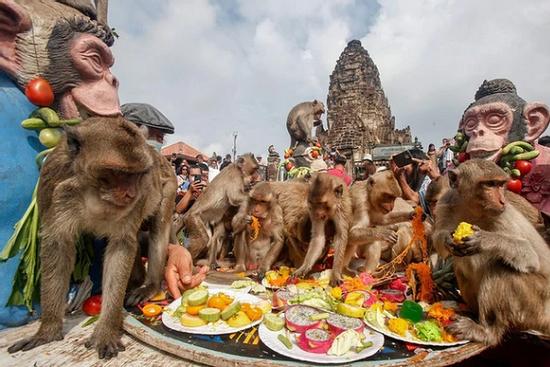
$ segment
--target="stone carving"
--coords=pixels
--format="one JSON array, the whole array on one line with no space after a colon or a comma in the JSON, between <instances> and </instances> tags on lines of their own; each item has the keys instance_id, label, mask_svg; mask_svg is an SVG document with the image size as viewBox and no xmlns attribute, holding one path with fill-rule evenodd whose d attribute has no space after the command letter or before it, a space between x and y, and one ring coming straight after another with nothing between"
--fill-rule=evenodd
<instances>
[{"instance_id":1,"label":"stone carving","mask_svg":"<svg viewBox=\"0 0 550 367\"><path fill-rule=\"evenodd\" d=\"M357 155L362 156L370 151L369 146L381 144L404 144L411 143L411 132L409 126L401 130L395 130L395 119L392 115L388 102L381 85L378 69L359 40L354 40L349 43L342 53L330 78L329 91L327 99L327 109L328 133L326 137L326 142L348 156L354 151Z\"/></svg>"}]
</instances>

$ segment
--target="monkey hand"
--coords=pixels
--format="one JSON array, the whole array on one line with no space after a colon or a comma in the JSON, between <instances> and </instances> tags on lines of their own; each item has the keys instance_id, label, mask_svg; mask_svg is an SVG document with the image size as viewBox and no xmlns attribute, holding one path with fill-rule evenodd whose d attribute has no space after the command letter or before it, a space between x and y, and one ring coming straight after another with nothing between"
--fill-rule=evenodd
<instances>
[{"instance_id":1,"label":"monkey hand","mask_svg":"<svg viewBox=\"0 0 550 367\"><path fill-rule=\"evenodd\" d=\"M160 286L156 284L145 284L133 290L129 293L125 302L127 306L135 306L144 301L148 300L157 294L160 290Z\"/></svg>"},{"instance_id":2,"label":"monkey hand","mask_svg":"<svg viewBox=\"0 0 550 367\"><path fill-rule=\"evenodd\" d=\"M379 229L377 232L376 238L380 240L384 241L390 244L390 245L394 245L397 243L398 239L398 235L396 231L397 230L389 229L384 228L386 229Z\"/></svg>"},{"instance_id":3,"label":"monkey hand","mask_svg":"<svg viewBox=\"0 0 550 367\"><path fill-rule=\"evenodd\" d=\"M302 278L308 275L311 269L311 267L306 264L304 260L304 264L297 269L293 274L293 276L300 278Z\"/></svg>"},{"instance_id":4,"label":"monkey hand","mask_svg":"<svg viewBox=\"0 0 550 367\"><path fill-rule=\"evenodd\" d=\"M119 351L124 351L125 347L122 343L120 339L120 333L118 329L110 329L106 327L102 327L102 323L97 325L92 335L85 343L85 348L90 348L95 347L98 353L98 357L101 359L109 359L117 356Z\"/></svg>"},{"instance_id":5,"label":"monkey hand","mask_svg":"<svg viewBox=\"0 0 550 367\"><path fill-rule=\"evenodd\" d=\"M475 323L472 319L462 316L455 316L454 320L447 328L449 332L459 340L476 340L475 335L472 331L479 329L479 325Z\"/></svg>"},{"instance_id":6,"label":"monkey hand","mask_svg":"<svg viewBox=\"0 0 550 367\"><path fill-rule=\"evenodd\" d=\"M466 256L470 256L479 253L481 250L480 232L474 230L474 234L470 236L464 238L462 243L456 243L454 240L451 232L446 236L445 240L445 244L447 248L451 253L454 256L462 257ZM471 228L474 229L474 227Z\"/></svg>"},{"instance_id":7,"label":"monkey hand","mask_svg":"<svg viewBox=\"0 0 550 367\"><path fill-rule=\"evenodd\" d=\"M55 341L62 340L63 338L61 327L57 330L53 330L49 328L44 327L44 324L42 324L38 332L32 337L19 340L8 348L8 353L14 353L20 351L27 351L34 348L39 346L45 344Z\"/></svg>"}]
</instances>

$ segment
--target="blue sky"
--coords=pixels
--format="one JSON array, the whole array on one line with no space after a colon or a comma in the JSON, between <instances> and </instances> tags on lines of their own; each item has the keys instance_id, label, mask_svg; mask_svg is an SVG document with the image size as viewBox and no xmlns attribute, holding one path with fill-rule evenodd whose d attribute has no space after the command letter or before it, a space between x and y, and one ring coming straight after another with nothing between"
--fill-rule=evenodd
<instances>
[{"instance_id":1,"label":"blue sky","mask_svg":"<svg viewBox=\"0 0 550 367\"><path fill-rule=\"evenodd\" d=\"M453 136L463 110L472 101L474 93L484 79L506 77L515 82L520 95L526 100L550 103L550 21L550 1L437 1L287 0L244 1L168 0L162 1L118 0L110 2L109 21L120 36L113 48L116 61L113 69L120 81L120 102L146 102L154 105L172 120L177 132L168 138L169 143L182 140L210 154L214 151L221 154L231 151L233 131L238 131L237 149L241 153L248 151L264 155L268 145L273 143L280 152L288 145L289 140L285 125L287 112L298 102L316 99L326 101L330 75L341 52L350 39L360 39L378 67L384 89L399 128L409 125L423 143L440 143L442 136Z\"/></svg>"}]
</instances>

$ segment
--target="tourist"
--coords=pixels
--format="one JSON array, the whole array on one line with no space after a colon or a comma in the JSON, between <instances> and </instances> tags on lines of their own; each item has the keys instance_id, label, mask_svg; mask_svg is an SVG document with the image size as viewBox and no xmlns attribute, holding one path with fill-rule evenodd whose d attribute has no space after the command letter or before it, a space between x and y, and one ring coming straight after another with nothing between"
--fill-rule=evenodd
<instances>
[{"instance_id":1,"label":"tourist","mask_svg":"<svg viewBox=\"0 0 550 367\"><path fill-rule=\"evenodd\" d=\"M428 149L427 154L429 159L432 161L432 166L438 169L439 170L438 164L437 151L435 145L432 143L430 143Z\"/></svg>"},{"instance_id":2,"label":"tourist","mask_svg":"<svg viewBox=\"0 0 550 367\"><path fill-rule=\"evenodd\" d=\"M273 164L278 165L280 161L280 157L279 153L275 150L274 145L270 145L268 148L268 155L267 160L268 164Z\"/></svg>"},{"instance_id":3,"label":"tourist","mask_svg":"<svg viewBox=\"0 0 550 367\"><path fill-rule=\"evenodd\" d=\"M429 208L425 198L426 191L431 181L441 175L430 159L419 149L413 149L409 151L413 157L413 163L406 165L402 167L398 167L392 159L390 162L390 167L394 174L403 192L403 197L405 200L409 200L421 205L425 213L429 213Z\"/></svg>"},{"instance_id":4,"label":"tourist","mask_svg":"<svg viewBox=\"0 0 550 367\"><path fill-rule=\"evenodd\" d=\"M208 184L208 172L205 176L199 165L192 165L189 169L189 179L184 183L182 187L183 195L179 201L176 206L176 213L183 214L188 211L193 204L207 186Z\"/></svg>"},{"instance_id":5,"label":"tourist","mask_svg":"<svg viewBox=\"0 0 550 367\"><path fill-rule=\"evenodd\" d=\"M377 168L373 161L372 156L373 155L366 153L363 158L364 164L365 173L364 178L365 180L369 178L371 176L376 173Z\"/></svg>"},{"instance_id":6,"label":"tourist","mask_svg":"<svg viewBox=\"0 0 550 367\"><path fill-rule=\"evenodd\" d=\"M346 157L341 155L337 155L334 159L334 167L330 169L328 169L327 173L329 174L340 178L345 182L347 186L351 186L352 178L346 173L346 169L345 166L347 161Z\"/></svg>"},{"instance_id":7,"label":"tourist","mask_svg":"<svg viewBox=\"0 0 550 367\"><path fill-rule=\"evenodd\" d=\"M225 158L224 158L222 163L220 167L220 171L222 170L230 164L231 164L231 156L230 154L226 154Z\"/></svg>"},{"instance_id":8,"label":"tourist","mask_svg":"<svg viewBox=\"0 0 550 367\"><path fill-rule=\"evenodd\" d=\"M451 166L454 155L450 148L451 145L449 139L443 137L442 141L442 145L437 151L438 165L437 165L441 174L444 174L448 167Z\"/></svg>"},{"instance_id":9,"label":"tourist","mask_svg":"<svg viewBox=\"0 0 550 367\"><path fill-rule=\"evenodd\" d=\"M209 174L208 181L210 182L219 174L220 170L218 169L218 165L217 161L215 157L214 157L209 160Z\"/></svg>"},{"instance_id":10,"label":"tourist","mask_svg":"<svg viewBox=\"0 0 550 367\"><path fill-rule=\"evenodd\" d=\"M195 156L196 163L199 164L204 163L204 158L202 154L199 154Z\"/></svg>"}]
</instances>

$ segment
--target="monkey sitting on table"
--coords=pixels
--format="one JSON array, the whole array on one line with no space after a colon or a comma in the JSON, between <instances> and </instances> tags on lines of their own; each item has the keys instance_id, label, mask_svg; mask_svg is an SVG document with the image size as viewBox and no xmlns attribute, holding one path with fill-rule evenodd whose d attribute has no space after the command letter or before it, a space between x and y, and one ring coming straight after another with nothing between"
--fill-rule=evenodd
<instances>
[{"instance_id":1,"label":"monkey sitting on table","mask_svg":"<svg viewBox=\"0 0 550 367\"><path fill-rule=\"evenodd\" d=\"M74 128L66 128L66 136L49 155L41 171L37 197L41 226L40 232L41 290L42 317L40 327L34 336L18 341L7 350L11 353L30 349L49 342L63 339L62 327L66 296L76 257L75 241L81 233L88 233L97 237L105 237L108 242L103 261L103 288L101 312L96 328L85 346L95 346L100 358L112 358L125 348L120 342L124 296L138 244L137 233L146 218L150 221L149 269L145 286L135 291L148 298L151 292L158 292L166 259L166 251L170 230L170 218L174 208L176 184L175 174L163 185L162 167L166 166L170 169L168 161L147 144L144 137L137 127L122 118L90 118Z\"/></svg>"},{"instance_id":2,"label":"monkey sitting on table","mask_svg":"<svg viewBox=\"0 0 550 367\"><path fill-rule=\"evenodd\" d=\"M283 213L276 196L267 182L262 182L254 186L249 193L249 200L244 204L246 208L233 218L232 223L236 261L235 271L253 270L257 268L261 275L269 270L278 257L283 247L284 242L283 233ZM259 228L256 229L251 226L254 220L258 221Z\"/></svg>"},{"instance_id":3,"label":"monkey sitting on table","mask_svg":"<svg viewBox=\"0 0 550 367\"><path fill-rule=\"evenodd\" d=\"M479 324L463 316L450 326L450 331L461 338L481 342L488 345L498 345L506 332L511 329L524 330L532 329L550 336L550 249L531 223L512 205L506 202L503 188L510 177L494 163L486 160L474 159L461 164L458 168L448 172L451 189L437 202L435 219L434 244L440 256L447 257L450 252L454 257L454 270L463 299L479 317ZM460 222L472 223L474 233L459 244L454 242L452 234Z\"/></svg>"}]
</instances>

